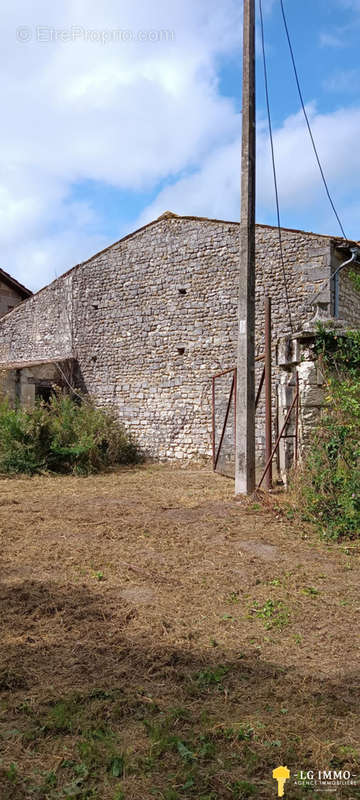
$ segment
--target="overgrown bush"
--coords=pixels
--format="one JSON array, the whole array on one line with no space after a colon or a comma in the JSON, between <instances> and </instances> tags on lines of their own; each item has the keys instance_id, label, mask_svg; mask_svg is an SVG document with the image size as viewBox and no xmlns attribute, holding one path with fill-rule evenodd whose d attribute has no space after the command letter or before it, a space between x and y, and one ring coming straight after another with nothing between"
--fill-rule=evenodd
<instances>
[{"instance_id":1,"label":"overgrown bush","mask_svg":"<svg viewBox=\"0 0 360 800\"><path fill-rule=\"evenodd\" d=\"M134 463L139 460L139 452L132 438L128 435L112 413L98 409L86 398L80 403L71 396L59 392L51 396L49 404L39 402L32 409L12 408L7 400L3 399L0 404L0 473L23 473L32 474L47 470L62 473L91 474L113 465Z\"/></svg>"},{"instance_id":2,"label":"overgrown bush","mask_svg":"<svg viewBox=\"0 0 360 800\"><path fill-rule=\"evenodd\" d=\"M360 331L342 334L323 328L319 328L315 344L315 348L323 368L326 382L326 405L317 431L298 480L299 491L306 510L304 516L318 526L323 536L327 538L338 539L342 537L354 538L360 535Z\"/></svg>"}]
</instances>

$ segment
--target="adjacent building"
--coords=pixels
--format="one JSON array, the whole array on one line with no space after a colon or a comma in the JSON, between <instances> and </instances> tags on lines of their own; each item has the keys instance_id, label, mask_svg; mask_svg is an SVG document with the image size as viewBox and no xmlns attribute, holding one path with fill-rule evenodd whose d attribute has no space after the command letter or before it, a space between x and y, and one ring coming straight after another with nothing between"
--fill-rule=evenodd
<instances>
[{"instance_id":1,"label":"adjacent building","mask_svg":"<svg viewBox=\"0 0 360 800\"><path fill-rule=\"evenodd\" d=\"M11 311L22 302L26 299L32 296L32 292L20 283L4 270L0 269L0 317Z\"/></svg>"}]
</instances>

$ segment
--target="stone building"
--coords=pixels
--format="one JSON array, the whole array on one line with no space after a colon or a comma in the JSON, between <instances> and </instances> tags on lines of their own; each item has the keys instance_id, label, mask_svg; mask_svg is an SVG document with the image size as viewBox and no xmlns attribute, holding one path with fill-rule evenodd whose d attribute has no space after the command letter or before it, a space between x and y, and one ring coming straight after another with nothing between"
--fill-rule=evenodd
<instances>
[{"instance_id":1,"label":"stone building","mask_svg":"<svg viewBox=\"0 0 360 800\"><path fill-rule=\"evenodd\" d=\"M3 316L12 310L24 300L28 298L32 295L31 291L21 284L4 270L0 269L0 317Z\"/></svg>"},{"instance_id":2,"label":"stone building","mask_svg":"<svg viewBox=\"0 0 360 800\"><path fill-rule=\"evenodd\" d=\"M212 449L212 376L236 365L239 228L237 223L202 218L182 217L167 212L161 217L122 239L64 274L0 320L0 368L8 370L8 394L30 404L37 395L45 397L54 382L76 385L93 396L99 406L113 408L147 453L161 459L208 457ZM348 244L329 236L284 229L282 233L289 305L285 298L284 278L280 263L277 228L257 224L256 233L256 345L258 382L262 367L264 311L264 294L272 296L274 359L277 340L300 328L312 316L315 296L327 313L346 318L352 326L360 326L360 298L346 268L339 274L337 288L330 279L332 273L348 256ZM262 462L264 447L264 410L260 403L257 420L257 459ZM229 386L220 384L220 392L225 398ZM279 376L274 372L274 395Z\"/></svg>"}]
</instances>

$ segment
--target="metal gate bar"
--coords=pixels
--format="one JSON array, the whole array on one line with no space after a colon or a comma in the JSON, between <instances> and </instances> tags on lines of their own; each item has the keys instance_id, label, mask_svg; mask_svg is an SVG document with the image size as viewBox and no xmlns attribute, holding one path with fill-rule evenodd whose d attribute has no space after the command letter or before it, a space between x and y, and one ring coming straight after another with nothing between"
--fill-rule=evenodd
<instances>
[{"instance_id":1,"label":"metal gate bar","mask_svg":"<svg viewBox=\"0 0 360 800\"><path fill-rule=\"evenodd\" d=\"M264 384L265 376L265 367L264 365L263 369L258 388L255 401L255 410L256 412L259 403L262 390Z\"/></svg>"},{"instance_id":2,"label":"metal gate bar","mask_svg":"<svg viewBox=\"0 0 360 800\"><path fill-rule=\"evenodd\" d=\"M297 463L298 453L298 412L299 390L298 375L297 377L297 386L295 394L290 407L288 411L284 422L273 449L271 454L266 464L264 471L257 487L258 490L261 486L263 481L270 467L273 458L278 449L281 439L287 426L292 412L296 403L296 429L295 434L291 437L285 437L288 438L295 438L295 463Z\"/></svg>"},{"instance_id":3,"label":"metal gate bar","mask_svg":"<svg viewBox=\"0 0 360 800\"><path fill-rule=\"evenodd\" d=\"M237 368L231 368L222 372L212 376L212 438L213 460L213 469L215 472L218 461L224 437L233 395L235 389L235 397L236 399L236 390ZM216 453L215 434L215 380L233 371L233 377L228 402L220 439L217 452ZM235 399L234 413L234 445L235 447L236 425L236 401Z\"/></svg>"},{"instance_id":4,"label":"metal gate bar","mask_svg":"<svg viewBox=\"0 0 360 800\"><path fill-rule=\"evenodd\" d=\"M225 433L230 411L232 399L235 398L234 409L234 449L236 445L236 392L237 368L230 368L212 376L212 454L213 470L215 471L217 466ZM224 420L218 447L216 450L215 431L215 380L231 373L233 373L233 380L231 386ZM256 395L255 404L255 411L258 407L265 379L265 367L264 365ZM256 361L264 360L264 356L262 355L256 358Z\"/></svg>"}]
</instances>

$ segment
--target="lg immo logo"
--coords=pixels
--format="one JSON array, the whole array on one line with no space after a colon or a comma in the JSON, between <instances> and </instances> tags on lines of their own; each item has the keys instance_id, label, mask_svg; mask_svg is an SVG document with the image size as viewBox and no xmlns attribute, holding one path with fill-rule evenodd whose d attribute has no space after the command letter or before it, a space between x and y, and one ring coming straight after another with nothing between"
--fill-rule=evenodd
<instances>
[{"instance_id":1,"label":"lg immo logo","mask_svg":"<svg viewBox=\"0 0 360 800\"><path fill-rule=\"evenodd\" d=\"M284 789L285 783L290 777L290 770L285 766L280 766L274 769L272 774L274 779L278 784L278 797L284 797Z\"/></svg>"},{"instance_id":2,"label":"lg immo logo","mask_svg":"<svg viewBox=\"0 0 360 800\"><path fill-rule=\"evenodd\" d=\"M326 790L333 789L336 787L342 787L357 786L358 782L355 775L348 770L300 770L296 775L295 784L307 788L314 788L317 790Z\"/></svg>"},{"instance_id":3,"label":"lg immo logo","mask_svg":"<svg viewBox=\"0 0 360 800\"><path fill-rule=\"evenodd\" d=\"M293 777L294 785L308 789L312 788L318 791L334 791L338 787L358 786L358 782L355 775L348 770L320 770L316 769L304 770L302 769L297 771L293 772L294 778ZM278 797L283 797L285 792L285 785L287 780L290 779L290 771L287 766L279 766L272 771L273 780L277 781Z\"/></svg>"}]
</instances>

